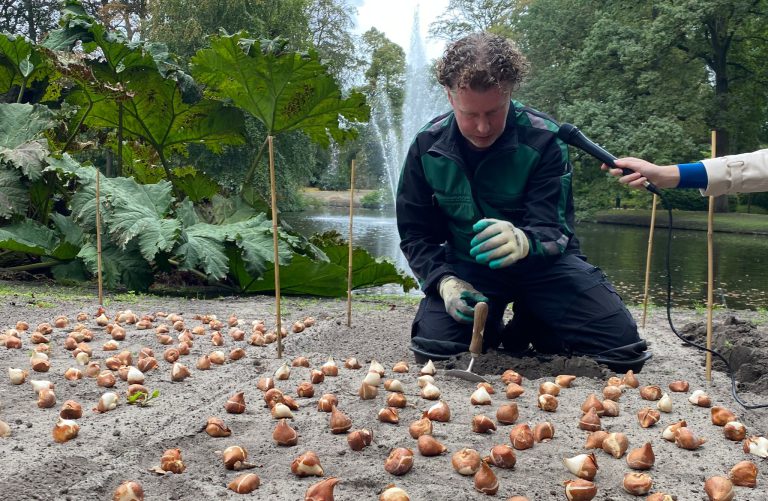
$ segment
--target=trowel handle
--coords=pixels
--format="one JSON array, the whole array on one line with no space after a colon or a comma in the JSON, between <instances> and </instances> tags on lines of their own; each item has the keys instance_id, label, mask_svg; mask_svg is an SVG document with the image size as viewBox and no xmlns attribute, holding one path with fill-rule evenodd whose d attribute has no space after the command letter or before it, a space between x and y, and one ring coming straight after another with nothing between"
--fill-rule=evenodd
<instances>
[{"instance_id":1,"label":"trowel handle","mask_svg":"<svg viewBox=\"0 0 768 501\"><path fill-rule=\"evenodd\" d=\"M475 357L482 353L483 341L483 332L488 313L488 305L484 302L477 302L474 308L474 318L472 336L469 350L473 357Z\"/></svg>"}]
</instances>

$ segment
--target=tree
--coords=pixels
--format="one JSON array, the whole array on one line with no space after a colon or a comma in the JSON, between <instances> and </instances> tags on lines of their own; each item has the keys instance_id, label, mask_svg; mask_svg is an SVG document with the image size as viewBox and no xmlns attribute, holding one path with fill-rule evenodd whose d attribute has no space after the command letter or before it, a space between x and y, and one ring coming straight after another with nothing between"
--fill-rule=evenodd
<instances>
[{"instance_id":1,"label":"tree","mask_svg":"<svg viewBox=\"0 0 768 501\"><path fill-rule=\"evenodd\" d=\"M354 25L352 8L343 0L313 0L309 10L309 30L313 45L332 74L343 84L351 81L359 71L361 62L356 56L355 42L351 33Z\"/></svg>"},{"instance_id":2,"label":"tree","mask_svg":"<svg viewBox=\"0 0 768 501\"><path fill-rule=\"evenodd\" d=\"M110 30L123 32L128 40L134 40L134 38L141 38L141 32L149 14L148 4L149 0L124 0L120 1L102 0L85 0L81 3L88 14L97 19Z\"/></svg>"},{"instance_id":3,"label":"tree","mask_svg":"<svg viewBox=\"0 0 768 501\"><path fill-rule=\"evenodd\" d=\"M483 31L488 31L502 35L511 36L514 32L514 24L530 0L450 0L446 11L435 21L430 26L430 35L436 38L445 40L452 41L474 32Z\"/></svg>"},{"instance_id":4,"label":"tree","mask_svg":"<svg viewBox=\"0 0 768 501\"><path fill-rule=\"evenodd\" d=\"M56 25L59 4L58 0L0 0L0 32L24 35L36 42L40 41L48 31L54 29Z\"/></svg>"},{"instance_id":5,"label":"tree","mask_svg":"<svg viewBox=\"0 0 768 501\"><path fill-rule=\"evenodd\" d=\"M404 96L406 63L404 50L398 45L388 39L385 34L375 28L372 28L362 35L366 54L370 59L370 63L364 74L367 81L367 90L370 95L380 90L388 97L394 114L399 117L402 111Z\"/></svg>"}]
</instances>

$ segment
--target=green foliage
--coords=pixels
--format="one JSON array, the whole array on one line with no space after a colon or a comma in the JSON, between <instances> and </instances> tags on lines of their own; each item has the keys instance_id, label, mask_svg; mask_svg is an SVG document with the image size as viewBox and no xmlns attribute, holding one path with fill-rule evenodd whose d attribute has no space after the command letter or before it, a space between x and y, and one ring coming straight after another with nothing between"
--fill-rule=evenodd
<instances>
[{"instance_id":1,"label":"green foliage","mask_svg":"<svg viewBox=\"0 0 768 501\"><path fill-rule=\"evenodd\" d=\"M145 407L151 404L152 401L158 398L160 394L159 390L155 390L148 394L142 391L137 392L131 395L127 395L127 403L130 405L138 405L141 407Z\"/></svg>"},{"instance_id":2,"label":"green foliage","mask_svg":"<svg viewBox=\"0 0 768 501\"><path fill-rule=\"evenodd\" d=\"M317 143L327 146L331 137L337 142L356 137L355 129L340 126L339 116L348 121L363 121L368 119L369 111L363 95L355 93L344 99L336 83L319 61L316 53L310 51L307 55L284 51L285 47L276 42L259 43L240 34L218 36L211 38L211 48L199 51L192 59L192 74L215 92L254 116L266 126L268 136L295 130L301 130Z\"/></svg>"},{"instance_id":3,"label":"green foliage","mask_svg":"<svg viewBox=\"0 0 768 501\"><path fill-rule=\"evenodd\" d=\"M18 87L17 101L21 102L26 88L31 83L46 78L51 72L46 58L42 53L41 49L30 40L23 36L0 33L0 94L10 94L11 88Z\"/></svg>"},{"instance_id":4,"label":"green foliage","mask_svg":"<svg viewBox=\"0 0 768 501\"><path fill-rule=\"evenodd\" d=\"M507 36L513 35L513 26L518 15L523 12L528 2L520 0L450 0L447 9L439 18L430 25L430 35L436 38L452 41L474 32L483 31L488 31Z\"/></svg>"}]
</instances>

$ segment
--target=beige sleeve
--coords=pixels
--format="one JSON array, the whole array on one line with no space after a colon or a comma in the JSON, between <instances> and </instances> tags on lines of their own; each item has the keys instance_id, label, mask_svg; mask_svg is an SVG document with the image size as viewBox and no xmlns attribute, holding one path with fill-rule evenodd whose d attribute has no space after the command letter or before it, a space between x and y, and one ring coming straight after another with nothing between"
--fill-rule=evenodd
<instances>
[{"instance_id":1,"label":"beige sleeve","mask_svg":"<svg viewBox=\"0 0 768 501\"><path fill-rule=\"evenodd\" d=\"M768 148L749 153L702 160L708 174L708 186L706 190L701 190L702 195L709 196L715 196L726 194L768 191Z\"/></svg>"}]
</instances>

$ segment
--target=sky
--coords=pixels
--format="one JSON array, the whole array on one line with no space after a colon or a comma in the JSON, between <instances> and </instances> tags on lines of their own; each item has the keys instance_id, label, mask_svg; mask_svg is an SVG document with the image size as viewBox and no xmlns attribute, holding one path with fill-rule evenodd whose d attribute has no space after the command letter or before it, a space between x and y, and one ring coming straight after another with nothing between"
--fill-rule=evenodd
<instances>
[{"instance_id":1,"label":"sky","mask_svg":"<svg viewBox=\"0 0 768 501\"><path fill-rule=\"evenodd\" d=\"M384 33L388 38L402 47L407 54L409 50L414 14L418 5L420 21L420 30L424 41L428 59L433 59L441 56L444 46L444 41L427 40L429 24L444 12L448 5L448 0L351 0L349 3L357 8L357 22L356 31L362 34L373 26Z\"/></svg>"}]
</instances>

